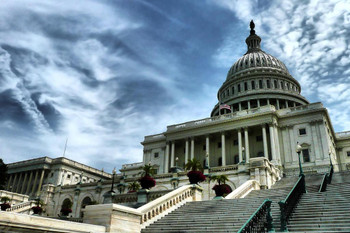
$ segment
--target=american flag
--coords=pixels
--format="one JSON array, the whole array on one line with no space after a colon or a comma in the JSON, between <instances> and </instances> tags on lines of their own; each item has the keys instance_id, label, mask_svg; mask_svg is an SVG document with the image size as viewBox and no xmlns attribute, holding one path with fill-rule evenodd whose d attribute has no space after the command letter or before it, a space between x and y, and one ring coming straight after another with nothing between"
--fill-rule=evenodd
<instances>
[{"instance_id":1,"label":"american flag","mask_svg":"<svg viewBox=\"0 0 350 233\"><path fill-rule=\"evenodd\" d=\"M223 109L227 109L231 111L231 107L229 105L225 104L221 103L223 104L220 104L220 108L219 106L220 110Z\"/></svg>"}]
</instances>

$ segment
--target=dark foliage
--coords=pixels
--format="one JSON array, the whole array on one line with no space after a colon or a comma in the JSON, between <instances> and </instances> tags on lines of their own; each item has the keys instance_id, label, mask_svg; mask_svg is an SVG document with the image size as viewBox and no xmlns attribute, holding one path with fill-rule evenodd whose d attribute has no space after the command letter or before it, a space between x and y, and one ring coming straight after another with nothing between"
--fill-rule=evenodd
<instances>
[{"instance_id":1,"label":"dark foliage","mask_svg":"<svg viewBox=\"0 0 350 233\"><path fill-rule=\"evenodd\" d=\"M139 180L140 184L143 190L144 189L149 189L155 186L156 185L156 181L150 176L148 175L146 175L142 177Z\"/></svg>"},{"instance_id":2,"label":"dark foliage","mask_svg":"<svg viewBox=\"0 0 350 233\"><path fill-rule=\"evenodd\" d=\"M216 185L212 188L215 192L217 197L218 196L225 196L230 193L232 192L232 190L230 186L226 184L222 184L220 185Z\"/></svg>"},{"instance_id":3,"label":"dark foliage","mask_svg":"<svg viewBox=\"0 0 350 233\"><path fill-rule=\"evenodd\" d=\"M187 175L189 178L190 183L193 184L197 184L199 182L205 181L206 178L201 171L192 171L194 170L187 172Z\"/></svg>"}]
</instances>

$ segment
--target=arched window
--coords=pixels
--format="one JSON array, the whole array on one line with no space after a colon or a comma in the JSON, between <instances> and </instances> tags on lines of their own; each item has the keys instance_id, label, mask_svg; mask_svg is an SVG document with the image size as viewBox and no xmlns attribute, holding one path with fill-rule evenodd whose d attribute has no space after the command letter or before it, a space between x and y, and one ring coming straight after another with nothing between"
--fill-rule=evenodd
<instances>
[{"instance_id":1,"label":"arched window","mask_svg":"<svg viewBox=\"0 0 350 233\"><path fill-rule=\"evenodd\" d=\"M244 90L247 91L248 89L248 87L247 82L244 82Z\"/></svg>"},{"instance_id":2,"label":"arched window","mask_svg":"<svg viewBox=\"0 0 350 233\"><path fill-rule=\"evenodd\" d=\"M234 86L232 86L232 87L231 91L233 96L234 93Z\"/></svg>"},{"instance_id":3,"label":"arched window","mask_svg":"<svg viewBox=\"0 0 350 233\"><path fill-rule=\"evenodd\" d=\"M81 205L81 209L80 216L83 217L84 217L84 212L81 210L84 209L87 205L91 205L93 203L90 197L85 197L82 202Z\"/></svg>"},{"instance_id":4,"label":"arched window","mask_svg":"<svg viewBox=\"0 0 350 233\"><path fill-rule=\"evenodd\" d=\"M68 198L67 198L62 202L61 209L60 211L63 216L68 216L68 214L72 212L71 207L72 209L72 204L73 204L71 200Z\"/></svg>"},{"instance_id":5,"label":"arched window","mask_svg":"<svg viewBox=\"0 0 350 233\"><path fill-rule=\"evenodd\" d=\"M262 80L259 80L259 88L262 89L263 88L263 84Z\"/></svg>"},{"instance_id":6,"label":"arched window","mask_svg":"<svg viewBox=\"0 0 350 233\"><path fill-rule=\"evenodd\" d=\"M270 88L270 80L266 80L266 87L269 88Z\"/></svg>"},{"instance_id":7,"label":"arched window","mask_svg":"<svg viewBox=\"0 0 350 233\"><path fill-rule=\"evenodd\" d=\"M277 85L277 80L274 80L274 87L275 89L278 88Z\"/></svg>"},{"instance_id":8,"label":"arched window","mask_svg":"<svg viewBox=\"0 0 350 233\"><path fill-rule=\"evenodd\" d=\"M238 92L241 92L241 88L239 83L237 86Z\"/></svg>"},{"instance_id":9,"label":"arched window","mask_svg":"<svg viewBox=\"0 0 350 233\"><path fill-rule=\"evenodd\" d=\"M251 81L251 87L253 91L255 88L255 81L253 81L255 80Z\"/></svg>"}]
</instances>

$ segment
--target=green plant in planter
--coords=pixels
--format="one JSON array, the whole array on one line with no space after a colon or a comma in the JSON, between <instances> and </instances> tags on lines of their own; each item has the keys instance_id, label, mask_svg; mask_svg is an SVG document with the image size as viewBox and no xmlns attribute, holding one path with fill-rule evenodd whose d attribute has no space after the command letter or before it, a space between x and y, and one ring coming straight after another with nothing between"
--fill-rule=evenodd
<instances>
[{"instance_id":1,"label":"green plant in planter","mask_svg":"<svg viewBox=\"0 0 350 233\"><path fill-rule=\"evenodd\" d=\"M130 183L128 186L128 193L137 192L140 188L141 187L139 183L135 181L135 182Z\"/></svg>"},{"instance_id":2,"label":"green plant in planter","mask_svg":"<svg viewBox=\"0 0 350 233\"><path fill-rule=\"evenodd\" d=\"M219 184L217 184L212 188L215 192L217 197L224 196L225 196L231 192L232 192L232 190L230 186L226 184L226 181L229 181L228 177L225 175L214 175L210 177L210 179L215 181Z\"/></svg>"},{"instance_id":3,"label":"green plant in planter","mask_svg":"<svg viewBox=\"0 0 350 233\"><path fill-rule=\"evenodd\" d=\"M141 174L142 176L139 180L140 186L141 184L142 189L149 189L155 186L156 185L156 181L151 177L155 174L155 171L152 165L151 164L147 164L142 167L143 172L142 170Z\"/></svg>"},{"instance_id":4,"label":"green plant in planter","mask_svg":"<svg viewBox=\"0 0 350 233\"><path fill-rule=\"evenodd\" d=\"M206 178L203 174L203 168L199 160L195 158L191 159L193 160L189 159L188 161L185 165L185 169L187 170L191 170L187 173L187 175L191 184L198 184L198 182L201 182L205 180Z\"/></svg>"},{"instance_id":5,"label":"green plant in planter","mask_svg":"<svg viewBox=\"0 0 350 233\"><path fill-rule=\"evenodd\" d=\"M10 200L10 198L5 196L6 197L2 197L1 200L2 204L0 204L0 207L2 211L7 211L5 210L9 208L12 206L8 203Z\"/></svg>"},{"instance_id":6,"label":"green plant in planter","mask_svg":"<svg viewBox=\"0 0 350 233\"><path fill-rule=\"evenodd\" d=\"M40 215L41 214L43 210L42 206L44 205L43 201L39 198L37 198L36 201L36 206L34 206L30 209L32 209L34 214L38 215L38 214Z\"/></svg>"}]
</instances>

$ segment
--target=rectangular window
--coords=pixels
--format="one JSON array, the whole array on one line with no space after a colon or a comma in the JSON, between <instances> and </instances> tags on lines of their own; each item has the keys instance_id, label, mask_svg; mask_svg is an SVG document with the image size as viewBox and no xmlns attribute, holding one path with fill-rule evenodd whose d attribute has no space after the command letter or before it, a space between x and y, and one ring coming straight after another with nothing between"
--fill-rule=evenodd
<instances>
[{"instance_id":1,"label":"rectangular window","mask_svg":"<svg viewBox=\"0 0 350 233\"><path fill-rule=\"evenodd\" d=\"M255 88L255 81L252 81L251 84L252 90L256 89Z\"/></svg>"},{"instance_id":2,"label":"rectangular window","mask_svg":"<svg viewBox=\"0 0 350 233\"><path fill-rule=\"evenodd\" d=\"M267 88L270 88L270 80L266 80L266 84Z\"/></svg>"},{"instance_id":3,"label":"rectangular window","mask_svg":"<svg viewBox=\"0 0 350 233\"><path fill-rule=\"evenodd\" d=\"M283 89L283 82L281 80L280 85L281 89Z\"/></svg>"},{"instance_id":4,"label":"rectangular window","mask_svg":"<svg viewBox=\"0 0 350 233\"><path fill-rule=\"evenodd\" d=\"M274 88L277 88L277 80L274 80Z\"/></svg>"},{"instance_id":5,"label":"rectangular window","mask_svg":"<svg viewBox=\"0 0 350 233\"><path fill-rule=\"evenodd\" d=\"M226 90L226 95L229 96L229 89Z\"/></svg>"},{"instance_id":6,"label":"rectangular window","mask_svg":"<svg viewBox=\"0 0 350 233\"><path fill-rule=\"evenodd\" d=\"M232 88L232 96L234 93L234 85Z\"/></svg>"},{"instance_id":7,"label":"rectangular window","mask_svg":"<svg viewBox=\"0 0 350 233\"><path fill-rule=\"evenodd\" d=\"M299 128L299 135L306 135L306 129L305 128L301 128L300 130Z\"/></svg>"},{"instance_id":8,"label":"rectangular window","mask_svg":"<svg viewBox=\"0 0 350 233\"><path fill-rule=\"evenodd\" d=\"M221 142L218 142L218 148L222 148L222 146Z\"/></svg>"},{"instance_id":9,"label":"rectangular window","mask_svg":"<svg viewBox=\"0 0 350 233\"><path fill-rule=\"evenodd\" d=\"M259 80L259 89L262 89L263 88L263 84L262 80Z\"/></svg>"},{"instance_id":10,"label":"rectangular window","mask_svg":"<svg viewBox=\"0 0 350 233\"><path fill-rule=\"evenodd\" d=\"M240 156L236 155L234 157L234 164L238 164L239 162L239 157Z\"/></svg>"},{"instance_id":11,"label":"rectangular window","mask_svg":"<svg viewBox=\"0 0 350 233\"><path fill-rule=\"evenodd\" d=\"M71 175L67 175L68 180L70 177L71 179Z\"/></svg>"},{"instance_id":12,"label":"rectangular window","mask_svg":"<svg viewBox=\"0 0 350 233\"><path fill-rule=\"evenodd\" d=\"M240 84L237 85L238 92L241 92Z\"/></svg>"},{"instance_id":13,"label":"rectangular window","mask_svg":"<svg viewBox=\"0 0 350 233\"><path fill-rule=\"evenodd\" d=\"M347 156L350 157L350 151L347 151Z\"/></svg>"},{"instance_id":14,"label":"rectangular window","mask_svg":"<svg viewBox=\"0 0 350 233\"><path fill-rule=\"evenodd\" d=\"M246 81L244 84L244 90L247 91L248 90L248 86Z\"/></svg>"},{"instance_id":15,"label":"rectangular window","mask_svg":"<svg viewBox=\"0 0 350 233\"><path fill-rule=\"evenodd\" d=\"M304 162L310 162L309 149L303 149L302 152Z\"/></svg>"},{"instance_id":16,"label":"rectangular window","mask_svg":"<svg viewBox=\"0 0 350 233\"><path fill-rule=\"evenodd\" d=\"M256 140L257 142L262 141L263 141L263 138L261 134L260 136L256 136Z\"/></svg>"},{"instance_id":17,"label":"rectangular window","mask_svg":"<svg viewBox=\"0 0 350 233\"><path fill-rule=\"evenodd\" d=\"M159 157L159 153L157 152L155 153L154 154L154 158L158 158Z\"/></svg>"},{"instance_id":18,"label":"rectangular window","mask_svg":"<svg viewBox=\"0 0 350 233\"><path fill-rule=\"evenodd\" d=\"M238 140L234 140L233 143L233 145L238 145Z\"/></svg>"}]
</instances>

